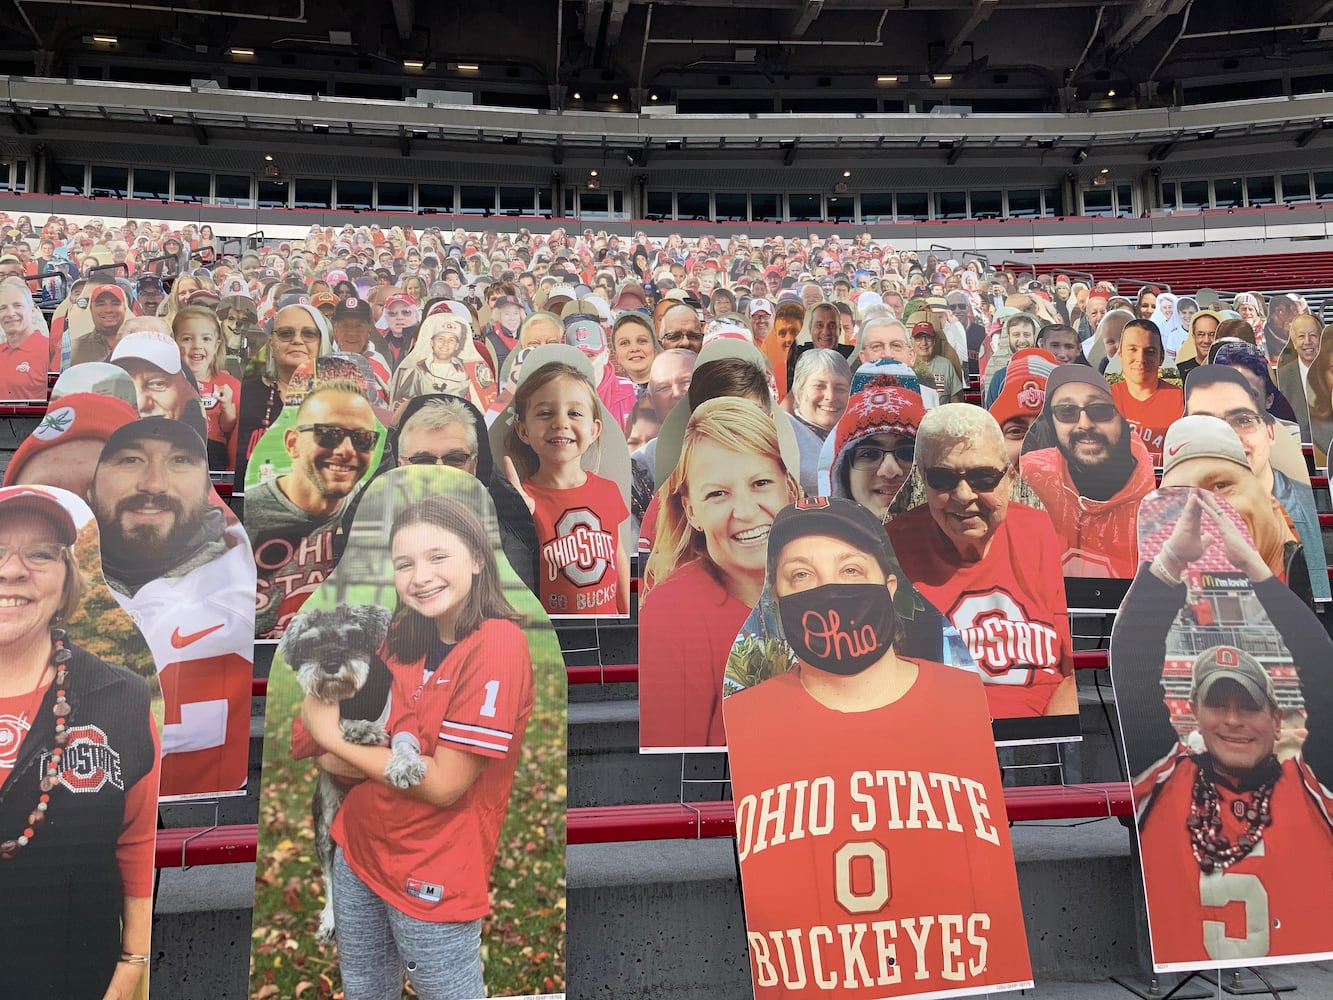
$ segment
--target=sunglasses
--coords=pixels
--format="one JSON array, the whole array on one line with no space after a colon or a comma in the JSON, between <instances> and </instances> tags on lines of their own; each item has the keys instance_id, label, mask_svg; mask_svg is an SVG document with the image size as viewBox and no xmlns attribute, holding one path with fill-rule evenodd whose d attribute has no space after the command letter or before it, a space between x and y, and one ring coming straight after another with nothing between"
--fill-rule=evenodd
<instances>
[{"instance_id":1,"label":"sunglasses","mask_svg":"<svg viewBox=\"0 0 1333 1000\"><path fill-rule=\"evenodd\" d=\"M456 468L463 468L474 456L473 452L462 450L456 450L442 455L437 455L427 452L421 452L405 457L404 462L409 465L426 466L432 466L441 465Z\"/></svg>"},{"instance_id":2,"label":"sunglasses","mask_svg":"<svg viewBox=\"0 0 1333 1000\"><path fill-rule=\"evenodd\" d=\"M1008 472L1007 467L1003 469L983 468L968 470L962 473L953 470L937 467L924 469L924 478L931 489L944 492L953 492L962 481L966 481L970 488L977 493L989 493L998 488Z\"/></svg>"},{"instance_id":3,"label":"sunglasses","mask_svg":"<svg viewBox=\"0 0 1333 1000\"><path fill-rule=\"evenodd\" d=\"M317 423L296 426L297 432L311 432L319 447L332 450L340 446L345 439L350 439L354 449L359 452L371 452L379 439L379 432L375 430L355 429L345 428L339 425Z\"/></svg>"},{"instance_id":4,"label":"sunglasses","mask_svg":"<svg viewBox=\"0 0 1333 1000\"><path fill-rule=\"evenodd\" d=\"M892 455L900 465L911 465L915 452L914 442L894 448L889 449L868 445L854 448L851 457L851 465L853 469L866 470L875 469L879 467L887 455Z\"/></svg>"},{"instance_id":5,"label":"sunglasses","mask_svg":"<svg viewBox=\"0 0 1333 1000\"><path fill-rule=\"evenodd\" d=\"M1050 411L1054 419L1060 423L1070 425L1075 424L1079 421L1082 414L1086 412L1090 420L1096 423L1108 423L1114 420L1119 413L1112 402L1095 402L1082 406L1070 403L1055 404L1050 407Z\"/></svg>"}]
</instances>

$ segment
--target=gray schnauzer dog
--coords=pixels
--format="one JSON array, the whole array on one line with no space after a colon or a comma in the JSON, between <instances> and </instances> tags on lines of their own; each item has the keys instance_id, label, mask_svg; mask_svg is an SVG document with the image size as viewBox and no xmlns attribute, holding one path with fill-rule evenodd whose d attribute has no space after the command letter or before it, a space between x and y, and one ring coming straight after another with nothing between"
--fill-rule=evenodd
<instances>
[{"instance_id":1,"label":"gray schnauzer dog","mask_svg":"<svg viewBox=\"0 0 1333 1000\"><path fill-rule=\"evenodd\" d=\"M419 784L427 770L418 739L413 733L398 733L391 740L385 728L390 710L391 673L377 652L388 631L392 613L376 605L338 606L328 611L314 610L295 616L277 646L284 660L294 669L303 692L324 702L339 702L342 734L348 742L360 745L391 745L391 754L385 768L385 778L396 787L405 788ZM323 867L326 899L316 937L322 945L334 940L333 894L331 880L334 846L329 829L348 789L338 778L320 770L311 806L317 852Z\"/></svg>"}]
</instances>

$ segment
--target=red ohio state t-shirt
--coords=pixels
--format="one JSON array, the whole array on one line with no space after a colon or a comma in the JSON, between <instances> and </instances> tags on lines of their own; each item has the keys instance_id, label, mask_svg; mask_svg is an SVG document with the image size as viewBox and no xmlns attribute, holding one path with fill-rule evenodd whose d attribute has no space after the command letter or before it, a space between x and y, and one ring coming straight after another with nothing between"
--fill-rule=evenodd
<instances>
[{"instance_id":1,"label":"red ohio state t-shirt","mask_svg":"<svg viewBox=\"0 0 1333 1000\"><path fill-rule=\"evenodd\" d=\"M558 615L614 615L618 613L618 591L625 582L618 579L616 555L620 526L629 516L621 490L614 482L589 473L583 486L570 489L548 489L526 481L523 486L536 504L533 515L539 546L539 594L545 612Z\"/></svg>"}]
</instances>

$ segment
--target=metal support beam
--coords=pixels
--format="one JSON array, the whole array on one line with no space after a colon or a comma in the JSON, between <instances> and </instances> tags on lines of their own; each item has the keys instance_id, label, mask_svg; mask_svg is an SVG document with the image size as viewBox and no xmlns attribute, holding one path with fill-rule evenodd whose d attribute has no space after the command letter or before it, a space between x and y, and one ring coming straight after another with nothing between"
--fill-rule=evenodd
<instances>
[{"instance_id":1,"label":"metal support beam","mask_svg":"<svg viewBox=\"0 0 1333 1000\"><path fill-rule=\"evenodd\" d=\"M804 37L805 33L821 13L825 0L805 0L797 12L789 34L791 38L798 39Z\"/></svg>"},{"instance_id":2,"label":"metal support beam","mask_svg":"<svg viewBox=\"0 0 1333 1000\"><path fill-rule=\"evenodd\" d=\"M605 0L587 0L585 12L584 31L584 42L591 49L596 47L598 37L605 8Z\"/></svg>"},{"instance_id":3,"label":"metal support beam","mask_svg":"<svg viewBox=\"0 0 1333 1000\"><path fill-rule=\"evenodd\" d=\"M951 54L957 51L990 16L997 6L997 0L975 0L972 10L960 30L950 42L947 51Z\"/></svg>"},{"instance_id":4,"label":"metal support beam","mask_svg":"<svg viewBox=\"0 0 1333 1000\"><path fill-rule=\"evenodd\" d=\"M606 43L608 48L617 44L623 25L624 20L630 5L630 0L612 0L611 8L606 37Z\"/></svg>"},{"instance_id":5,"label":"metal support beam","mask_svg":"<svg viewBox=\"0 0 1333 1000\"><path fill-rule=\"evenodd\" d=\"M414 0L392 0L392 7L397 31L400 39L406 41L411 37L414 20Z\"/></svg>"},{"instance_id":6,"label":"metal support beam","mask_svg":"<svg viewBox=\"0 0 1333 1000\"><path fill-rule=\"evenodd\" d=\"M1136 45L1160 25L1163 20L1180 12L1185 7L1185 0L1140 0L1133 9L1123 15L1121 23L1110 35L1107 40L1107 48Z\"/></svg>"}]
</instances>

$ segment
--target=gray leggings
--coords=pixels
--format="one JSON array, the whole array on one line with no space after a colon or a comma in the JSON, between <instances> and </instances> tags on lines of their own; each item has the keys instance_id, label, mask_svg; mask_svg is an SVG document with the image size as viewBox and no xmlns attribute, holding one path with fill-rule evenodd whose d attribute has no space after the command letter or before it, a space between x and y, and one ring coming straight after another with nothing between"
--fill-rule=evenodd
<instances>
[{"instance_id":1,"label":"gray leggings","mask_svg":"<svg viewBox=\"0 0 1333 1000\"><path fill-rule=\"evenodd\" d=\"M485 996L480 949L481 918L465 923L430 923L403 914L373 893L347 865L341 846L335 853L332 878L339 961L346 1000L401 1000L404 970L421 1000L480 1000Z\"/></svg>"}]
</instances>

